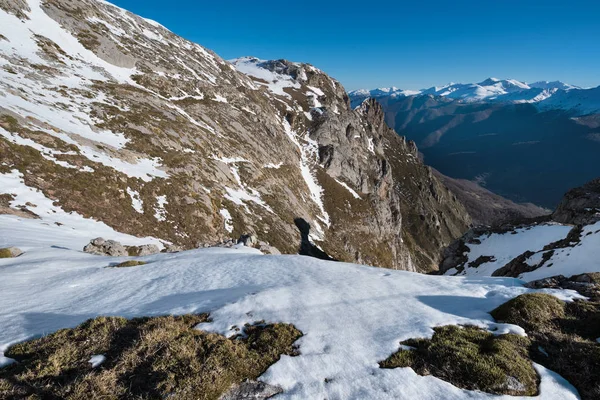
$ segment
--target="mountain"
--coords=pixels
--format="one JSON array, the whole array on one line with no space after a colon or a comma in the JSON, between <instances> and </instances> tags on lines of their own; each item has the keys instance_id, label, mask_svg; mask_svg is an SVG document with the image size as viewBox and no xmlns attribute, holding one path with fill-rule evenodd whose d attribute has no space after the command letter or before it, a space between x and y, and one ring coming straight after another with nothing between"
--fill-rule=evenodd
<instances>
[{"instance_id":1,"label":"mountain","mask_svg":"<svg viewBox=\"0 0 600 400\"><path fill-rule=\"evenodd\" d=\"M386 113L377 99L366 99L355 109L341 84L310 64L245 57L227 62L209 50L178 37L162 26L100 0L0 0L0 383L0 399L44 398L61 399L115 398L208 399L401 399L528 398L593 400L598 398L600 287L598 259L598 181L569 192L554 214L514 228L499 240L475 239L483 252L453 239L463 235L475 217L481 223L494 220L495 226L469 231L468 236L507 229L496 221L540 211L531 205L516 205L470 183L448 178L422 163L416 144L398 135L385 123ZM526 247L537 253L523 253L502 273L503 277L460 277L418 273L449 267L449 254L460 260L479 253L507 257ZM527 282L510 277L522 273L523 264L536 267L550 256L553 263L533 271L547 279ZM585 115L573 121L582 128L597 129L599 119ZM434 96L408 96L411 100L429 102ZM551 240L552 254L537 244ZM492 261L489 255L472 261L481 265ZM357 263L407 270L386 270Z\"/></svg>"},{"instance_id":2,"label":"mountain","mask_svg":"<svg viewBox=\"0 0 600 400\"><path fill-rule=\"evenodd\" d=\"M361 89L349 92L354 107L367 98L392 98L422 95L441 96L464 103L481 102L494 102L510 104L531 103L537 105L541 110L550 109L563 110L577 116L596 113L600 113L600 103L598 94L600 87L587 89L582 88L558 81L541 81L529 84L512 79L505 79L489 78L481 82L465 84L453 83L439 87L433 87L416 91L399 89L394 87L390 88L367 90Z\"/></svg>"},{"instance_id":3,"label":"mountain","mask_svg":"<svg viewBox=\"0 0 600 400\"><path fill-rule=\"evenodd\" d=\"M415 141L426 163L451 178L475 181L495 193L518 203L533 203L544 208L555 208L565 191L600 175L600 168L596 160L600 152L598 116L600 108L598 97L600 88L580 89L561 83L541 83L529 85L510 80L499 81L491 78L478 84L455 85L427 90L428 94L404 95L398 90L388 95L373 96L384 108L386 121L397 133ZM370 94L350 92L352 105L361 104Z\"/></svg>"},{"instance_id":4,"label":"mountain","mask_svg":"<svg viewBox=\"0 0 600 400\"><path fill-rule=\"evenodd\" d=\"M262 61L252 57L227 62L213 52L177 36L154 21L146 20L105 2L89 0L20 1L0 2L0 173L11 179L15 188L5 192L11 211L40 216L36 203L18 195L29 187L39 191L63 210L96 219L121 232L139 236L151 236L187 249L216 244L248 234L256 237L262 248L275 252L296 253L301 243L294 221L301 218L310 224L310 239L333 258L398 269L429 270L437 267L440 247L462 234L471 223L468 214L417 156L417 148L386 126L382 109L376 102L367 102L354 111L341 84L311 65L280 60ZM54 221L69 229L68 221Z\"/></svg>"}]
</instances>

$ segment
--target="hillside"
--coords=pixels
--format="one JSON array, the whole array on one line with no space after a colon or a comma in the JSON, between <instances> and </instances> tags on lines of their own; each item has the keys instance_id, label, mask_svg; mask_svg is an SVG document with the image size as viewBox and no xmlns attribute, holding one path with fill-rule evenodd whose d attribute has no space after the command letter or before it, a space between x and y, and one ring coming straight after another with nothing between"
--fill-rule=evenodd
<instances>
[{"instance_id":1,"label":"hillside","mask_svg":"<svg viewBox=\"0 0 600 400\"><path fill-rule=\"evenodd\" d=\"M310 238L334 258L399 269L433 270L439 260L438 249L463 233L471 222L463 207L416 157L417 149L386 126L381 108L374 102L352 111L345 90L339 83L311 65L284 61L265 61L249 58L229 63L207 49L178 37L157 23L139 17L104 2L90 0L0 1L0 174L22 177L25 186L37 189L65 210L99 220L119 231L139 236L152 236L188 249L218 243L252 233L267 252L297 253L300 238L293 221L299 217L311 224ZM12 199L9 206L36 215L35 207Z\"/></svg>"}]
</instances>

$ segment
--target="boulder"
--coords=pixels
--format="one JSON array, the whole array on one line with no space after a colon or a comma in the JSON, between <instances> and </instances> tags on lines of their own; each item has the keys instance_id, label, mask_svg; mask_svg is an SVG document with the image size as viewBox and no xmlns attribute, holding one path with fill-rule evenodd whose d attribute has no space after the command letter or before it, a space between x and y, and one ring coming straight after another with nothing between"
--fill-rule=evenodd
<instances>
[{"instance_id":1,"label":"boulder","mask_svg":"<svg viewBox=\"0 0 600 400\"><path fill-rule=\"evenodd\" d=\"M248 380L246 381L234 386L220 397L219 400L251 400L268 399L282 392L280 387L270 385L259 381Z\"/></svg>"},{"instance_id":2,"label":"boulder","mask_svg":"<svg viewBox=\"0 0 600 400\"><path fill-rule=\"evenodd\" d=\"M164 246L163 252L168 253L174 253L179 252L184 250L183 247L176 245L168 243L167 242Z\"/></svg>"},{"instance_id":3,"label":"boulder","mask_svg":"<svg viewBox=\"0 0 600 400\"><path fill-rule=\"evenodd\" d=\"M156 254L160 252L160 250L157 245L151 244L145 244L147 245L135 246L128 246L127 249L129 255L136 256L144 256L149 255Z\"/></svg>"},{"instance_id":4,"label":"boulder","mask_svg":"<svg viewBox=\"0 0 600 400\"><path fill-rule=\"evenodd\" d=\"M83 251L87 253L105 256L128 256L129 254L126 247L120 243L116 241L112 240L105 240L102 238L96 238L91 240L89 244L84 247Z\"/></svg>"},{"instance_id":5,"label":"boulder","mask_svg":"<svg viewBox=\"0 0 600 400\"><path fill-rule=\"evenodd\" d=\"M278 255L282 254L281 253L278 249L274 247L263 241L259 241L258 246L259 250L265 254Z\"/></svg>"}]
</instances>

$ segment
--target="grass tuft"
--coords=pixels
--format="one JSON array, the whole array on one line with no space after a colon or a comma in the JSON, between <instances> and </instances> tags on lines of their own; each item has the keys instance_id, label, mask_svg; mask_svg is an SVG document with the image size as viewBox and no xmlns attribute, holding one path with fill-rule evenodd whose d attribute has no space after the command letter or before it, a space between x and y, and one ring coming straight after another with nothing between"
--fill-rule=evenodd
<instances>
[{"instance_id":1,"label":"grass tuft","mask_svg":"<svg viewBox=\"0 0 600 400\"><path fill-rule=\"evenodd\" d=\"M197 324L208 321L208 315L182 315L130 319L115 317L100 317L89 320L73 329L63 329L45 337L14 345L5 354L19 362L0 370L0 398L7 399L35 398L62 399L118 398L155 399L217 399L233 385L248 379L255 379L284 354L294 355L296 351L293 343L303 334L290 324L264 324L246 327L244 337L232 339L194 329ZM100 354L106 357L104 363L94 369L89 362L91 356Z\"/></svg>"},{"instance_id":2,"label":"grass tuft","mask_svg":"<svg viewBox=\"0 0 600 400\"><path fill-rule=\"evenodd\" d=\"M552 329L552 325L555 320L565 316L565 303L551 295L542 293L529 293L517 297L500 306L490 313L496 320L521 326L527 331L534 330L539 330Z\"/></svg>"},{"instance_id":3,"label":"grass tuft","mask_svg":"<svg viewBox=\"0 0 600 400\"><path fill-rule=\"evenodd\" d=\"M478 390L495 394L521 395L532 396L538 393L539 378L528 357L530 342L527 338L511 334L496 336L482 329L472 326L449 326L435 327L432 339L410 339L401 343L414 349L401 349L379 364L381 368L412 367L419 375L431 375L449 382L458 387L471 390Z\"/></svg>"},{"instance_id":4,"label":"grass tuft","mask_svg":"<svg viewBox=\"0 0 600 400\"><path fill-rule=\"evenodd\" d=\"M9 248L0 248L0 258L12 258L13 256Z\"/></svg>"},{"instance_id":5,"label":"grass tuft","mask_svg":"<svg viewBox=\"0 0 600 400\"><path fill-rule=\"evenodd\" d=\"M569 303L565 303L550 295L537 293L521 295L492 311L492 316L500 321L520 325L525 329L533 344L530 355L533 360L558 373L576 387L583 400L595 400L600 398L600 345L595 340L600 337L600 302L588 301L576 301Z\"/></svg>"}]
</instances>

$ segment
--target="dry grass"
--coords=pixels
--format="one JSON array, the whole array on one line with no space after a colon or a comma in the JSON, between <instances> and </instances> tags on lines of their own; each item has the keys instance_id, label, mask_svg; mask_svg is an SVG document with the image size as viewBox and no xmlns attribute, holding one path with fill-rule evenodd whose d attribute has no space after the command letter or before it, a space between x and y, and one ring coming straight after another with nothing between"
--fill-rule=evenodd
<instances>
[{"instance_id":1,"label":"dry grass","mask_svg":"<svg viewBox=\"0 0 600 400\"><path fill-rule=\"evenodd\" d=\"M479 328L471 326L445 326L434 328L435 333L431 339L410 339L401 343L414 348L414 350L400 350L379 364L383 368L412 367L419 375L431 375L447 381L458 387L471 390L478 390L494 394L527 395L537 395L539 378L528 357L529 339L511 334L497 336Z\"/></svg>"},{"instance_id":2,"label":"dry grass","mask_svg":"<svg viewBox=\"0 0 600 400\"><path fill-rule=\"evenodd\" d=\"M186 315L177 317L170 316L130 319L111 317L100 317L89 320L74 329L64 329L45 337L18 344L8 349L6 355L19 362L0 370L0 399L86 399L95 398L118 399L216 399L233 385L247 379L255 379L284 354L295 355L297 351L293 344L302 334L291 325L281 324L245 326L244 337L229 339L222 336L193 329L197 324L207 321L207 315ZM91 356L103 354L107 360L100 367L92 368L89 362Z\"/></svg>"},{"instance_id":3,"label":"dry grass","mask_svg":"<svg viewBox=\"0 0 600 400\"><path fill-rule=\"evenodd\" d=\"M11 252L8 248L0 248L0 258L12 258L13 256Z\"/></svg>"}]
</instances>

